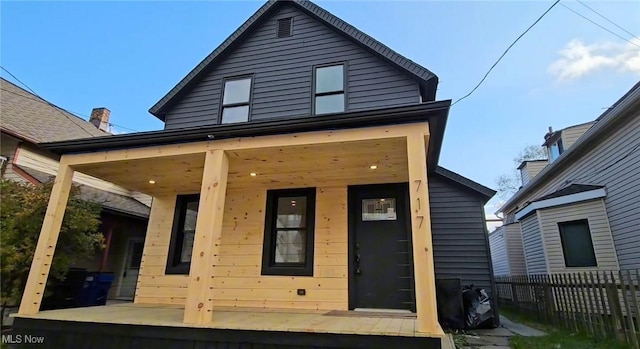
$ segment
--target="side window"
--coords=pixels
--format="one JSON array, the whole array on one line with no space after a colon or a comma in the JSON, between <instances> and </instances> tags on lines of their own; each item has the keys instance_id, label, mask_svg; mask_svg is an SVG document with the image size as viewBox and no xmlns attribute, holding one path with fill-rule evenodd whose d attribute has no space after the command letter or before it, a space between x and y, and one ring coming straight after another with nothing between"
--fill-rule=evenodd
<instances>
[{"instance_id":1,"label":"side window","mask_svg":"<svg viewBox=\"0 0 640 349\"><path fill-rule=\"evenodd\" d=\"M267 201L263 250L263 258L262 275L280 275L313 276L313 268L315 197L315 188L304 188L306 189L273 190L267 191Z\"/></svg>"},{"instance_id":2,"label":"side window","mask_svg":"<svg viewBox=\"0 0 640 349\"><path fill-rule=\"evenodd\" d=\"M167 262L166 274L188 274L192 255L199 201L199 195L179 195L177 198L173 224L172 234Z\"/></svg>"},{"instance_id":3,"label":"side window","mask_svg":"<svg viewBox=\"0 0 640 349\"><path fill-rule=\"evenodd\" d=\"M221 118L220 123L224 124L228 123L245 122L249 120L252 82L252 77L243 77L241 78L225 79L223 87L223 92Z\"/></svg>"},{"instance_id":4,"label":"side window","mask_svg":"<svg viewBox=\"0 0 640 349\"><path fill-rule=\"evenodd\" d=\"M314 68L313 105L313 114L324 114L344 112L346 103L345 96L345 81L344 64L338 64L340 65L324 66Z\"/></svg>"},{"instance_id":5,"label":"side window","mask_svg":"<svg viewBox=\"0 0 640 349\"><path fill-rule=\"evenodd\" d=\"M574 221L564 222L558 223L565 262L566 267L596 267L597 263L591 235L587 219Z\"/></svg>"}]
</instances>

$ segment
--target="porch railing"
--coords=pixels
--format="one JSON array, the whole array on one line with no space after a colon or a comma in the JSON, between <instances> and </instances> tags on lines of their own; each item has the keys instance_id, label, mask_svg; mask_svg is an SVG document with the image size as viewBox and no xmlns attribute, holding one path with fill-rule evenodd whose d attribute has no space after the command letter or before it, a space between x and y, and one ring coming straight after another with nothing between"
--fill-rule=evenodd
<instances>
[{"instance_id":1,"label":"porch railing","mask_svg":"<svg viewBox=\"0 0 640 349\"><path fill-rule=\"evenodd\" d=\"M610 271L563 273L548 275L527 275L496 277L496 282L499 304L508 304L520 311L535 315L541 322L575 331L588 333L595 337L616 338L637 348L640 347L640 270L626 270L624 271Z\"/></svg>"}]
</instances>

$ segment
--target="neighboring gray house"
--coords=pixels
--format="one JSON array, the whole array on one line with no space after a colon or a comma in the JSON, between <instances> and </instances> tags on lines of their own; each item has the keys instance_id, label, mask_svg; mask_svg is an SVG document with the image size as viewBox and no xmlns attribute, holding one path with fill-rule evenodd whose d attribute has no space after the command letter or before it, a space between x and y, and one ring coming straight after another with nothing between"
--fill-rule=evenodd
<instances>
[{"instance_id":1,"label":"neighboring gray house","mask_svg":"<svg viewBox=\"0 0 640 349\"><path fill-rule=\"evenodd\" d=\"M551 161L547 166L544 161L526 162L520 166L524 186L497 211L503 214L505 225L490 234L490 241L495 275L536 274L599 270L626 270L640 268L640 122L640 83L638 83L604 113L594 121L547 134L543 145L547 147ZM521 246L512 242L520 240ZM520 259L524 258L525 270Z\"/></svg>"}]
</instances>

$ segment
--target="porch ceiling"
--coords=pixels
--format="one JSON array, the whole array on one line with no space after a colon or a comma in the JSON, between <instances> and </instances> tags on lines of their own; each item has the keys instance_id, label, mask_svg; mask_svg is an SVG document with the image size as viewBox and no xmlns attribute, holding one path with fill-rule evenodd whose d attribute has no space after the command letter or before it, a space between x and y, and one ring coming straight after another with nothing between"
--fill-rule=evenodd
<instances>
[{"instance_id":1,"label":"porch ceiling","mask_svg":"<svg viewBox=\"0 0 640 349\"><path fill-rule=\"evenodd\" d=\"M402 182L408 179L406 138L388 138L390 139L369 140L311 145L239 150L227 151L230 163L228 188L233 189L256 185L269 188L285 188L328 185L345 185ZM373 165L378 167L374 170L369 167ZM252 177L250 173L257 173Z\"/></svg>"},{"instance_id":2,"label":"porch ceiling","mask_svg":"<svg viewBox=\"0 0 640 349\"><path fill-rule=\"evenodd\" d=\"M228 190L239 189L248 187L283 188L330 185L347 185L404 182L408 179L406 137L304 145L230 150L226 151L229 161ZM130 189L157 196L186 193L196 193L200 191L204 164L204 153L76 165L74 170L112 182ZM378 167L371 170L372 164ZM154 185L148 182L154 180Z\"/></svg>"},{"instance_id":3,"label":"porch ceiling","mask_svg":"<svg viewBox=\"0 0 640 349\"><path fill-rule=\"evenodd\" d=\"M205 152L185 155L118 161L80 165L75 165L74 170L117 184L129 189L156 196L179 193L195 193L200 191L204 165ZM151 185L150 180L156 181Z\"/></svg>"}]
</instances>

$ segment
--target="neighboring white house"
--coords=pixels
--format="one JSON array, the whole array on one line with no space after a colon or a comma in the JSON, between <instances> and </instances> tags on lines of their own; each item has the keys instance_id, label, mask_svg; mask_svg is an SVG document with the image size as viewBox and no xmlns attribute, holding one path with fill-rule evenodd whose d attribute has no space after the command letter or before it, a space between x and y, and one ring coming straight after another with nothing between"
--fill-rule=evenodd
<instances>
[{"instance_id":1,"label":"neighboring white house","mask_svg":"<svg viewBox=\"0 0 640 349\"><path fill-rule=\"evenodd\" d=\"M546 133L544 145L549 155L549 160L524 162L520 167L523 185L498 211L504 218L503 226L490 233L490 245L495 275L540 274L575 271L640 269L640 84L639 82L595 121L570 127L559 131Z\"/></svg>"}]
</instances>

